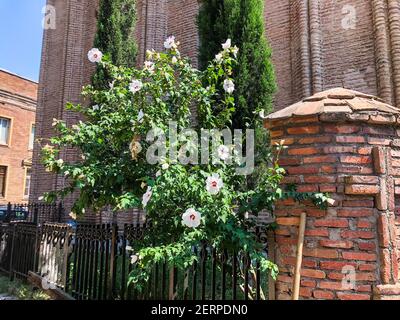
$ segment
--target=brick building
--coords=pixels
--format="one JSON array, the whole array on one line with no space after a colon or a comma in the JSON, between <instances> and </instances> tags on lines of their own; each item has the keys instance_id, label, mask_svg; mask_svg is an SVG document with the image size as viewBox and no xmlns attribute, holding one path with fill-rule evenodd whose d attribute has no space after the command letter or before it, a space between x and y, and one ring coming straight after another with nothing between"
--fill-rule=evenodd
<instances>
[{"instance_id":1,"label":"brick building","mask_svg":"<svg viewBox=\"0 0 400 320\"><path fill-rule=\"evenodd\" d=\"M304 191L328 191L338 196L337 207L325 211L307 208L308 247L305 254L301 296L305 298L348 299L371 298L373 288L378 289L377 296L385 292L399 292L397 276L396 255L389 256L395 251L395 232L387 230L387 222L394 228L394 218L398 226L398 217L394 215L394 208L379 206L378 193L384 189L379 183L387 178L387 174L378 172L372 164L382 158L373 154L385 153L398 134L397 125L378 116L376 121L357 113L356 125L346 123L356 111L342 107L350 99L361 100L361 114L369 110L373 113L395 114L395 121L399 122L396 111L382 110L379 98L391 105L400 107L400 0L265 0L265 13L266 33L273 51L273 58L279 90L275 98L275 109L279 110L322 91L337 87L344 87L364 93L340 92L339 96L331 92L308 99L311 110L306 110L303 123L294 118L291 133L277 124L276 137L295 143L289 147L286 166L291 170L287 179L300 180ZM96 27L96 12L99 0L47 0L56 10L55 29L46 30L44 36L36 125L39 137L50 137L54 133L51 124L53 118L64 119L70 125L78 121L77 115L64 109L66 102L79 103L82 86L89 83L94 66L87 61L86 54L92 46ZM195 20L201 0L137 0L138 19L136 33L139 49L138 63L143 62L146 49L162 50L163 39L172 33L182 43L181 52L196 62L198 39ZM278 263L282 272L277 285L278 298L290 298L297 227L283 228L276 233ZM34 199L46 191L63 186L64 178L47 174L39 163L39 149L35 148L33 160L34 169L32 193ZM339 290L342 264L356 266L362 284L355 290ZM320 119L312 101L323 101L329 111L344 111L345 117L332 125L325 119ZM281 205L281 222L286 223L297 216L302 207L292 203ZM366 190L374 190L377 194L353 195L344 191L357 187L359 180ZM65 150L62 159L75 160L77 156L73 150ZM344 175L367 175L347 184ZM322 158L314 165L312 155ZM378 283L395 287L384 287L379 291ZM372 151L373 146L383 147L377 151ZM396 146L393 158L398 157ZM310 126L318 131L307 131ZM311 120L320 124L310 125ZM385 131L387 123L392 127ZM329 150L336 151L331 156ZM290 151L291 147L300 150ZM299 151L305 154L293 154Z\"/></svg>"},{"instance_id":2,"label":"brick building","mask_svg":"<svg viewBox=\"0 0 400 320\"><path fill-rule=\"evenodd\" d=\"M20 203L27 201L29 197L31 175L32 157L35 127L35 120L37 89L37 83L27 79L18 76L0 69L0 205L7 203L7 202Z\"/></svg>"}]
</instances>

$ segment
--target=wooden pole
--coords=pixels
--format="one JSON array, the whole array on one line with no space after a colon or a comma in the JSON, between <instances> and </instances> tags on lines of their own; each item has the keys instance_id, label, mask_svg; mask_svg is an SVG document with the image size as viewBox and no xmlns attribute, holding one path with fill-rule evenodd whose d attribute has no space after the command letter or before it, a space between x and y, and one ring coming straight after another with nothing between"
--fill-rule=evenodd
<instances>
[{"instance_id":1,"label":"wooden pole","mask_svg":"<svg viewBox=\"0 0 400 320\"><path fill-rule=\"evenodd\" d=\"M295 271L294 276L293 289L293 293L292 300L298 300L299 298L300 283L301 277L301 270L303 251L304 237L306 222L306 212L302 212L300 218L299 231L298 236L297 253Z\"/></svg>"}]
</instances>

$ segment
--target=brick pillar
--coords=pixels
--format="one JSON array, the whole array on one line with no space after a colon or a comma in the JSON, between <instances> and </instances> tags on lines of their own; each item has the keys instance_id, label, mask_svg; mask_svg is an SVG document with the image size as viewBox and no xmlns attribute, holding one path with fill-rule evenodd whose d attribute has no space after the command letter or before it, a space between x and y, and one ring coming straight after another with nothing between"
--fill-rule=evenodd
<instances>
[{"instance_id":1,"label":"brick pillar","mask_svg":"<svg viewBox=\"0 0 400 320\"><path fill-rule=\"evenodd\" d=\"M325 210L317 208L310 202L299 203L292 200L283 201L277 204L275 212L278 227L275 233L276 249L275 255L280 271L276 284L276 299L290 299L292 294L293 274L295 264L299 216L302 211L307 213L300 294L300 299L389 299L400 298L400 291L398 271L399 243L399 217L395 199L400 190L397 186L400 182L400 139L399 110L384 104L375 97L344 89L333 89L321 93L269 116L264 123L270 130L273 143L282 140L287 147L282 153L280 163L288 171L283 184L296 183L299 192L328 192L335 202Z\"/></svg>"}]
</instances>

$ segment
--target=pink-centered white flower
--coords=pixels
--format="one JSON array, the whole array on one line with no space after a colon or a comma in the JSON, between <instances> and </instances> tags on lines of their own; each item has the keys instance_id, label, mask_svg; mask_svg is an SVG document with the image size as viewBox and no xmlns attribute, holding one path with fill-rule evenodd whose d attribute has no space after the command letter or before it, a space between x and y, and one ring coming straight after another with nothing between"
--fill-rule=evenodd
<instances>
[{"instance_id":1,"label":"pink-centered white flower","mask_svg":"<svg viewBox=\"0 0 400 320\"><path fill-rule=\"evenodd\" d=\"M223 57L222 53L220 53L216 55L215 58L216 62L218 63L222 62L223 58Z\"/></svg>"},{"instance_id":2,"label":"pink-centered white flower","mask_svg":"<svg viewBox=\"0 0 400 320\"><path fill-rule=\"evenodd\" d=\"M150 61L146 61L145 60L144 65L145 70L150 71L148 72L153 73L155 68L155 66L154 62Z\"/></svg>"},{"instance_id":3,"label":"pink-centered white flower","mask_svg":"<svg viewBox=\"0 0 400 320\"><path fill-rule=\"evenodd\" d=\"M228 79L224 80L224 82L223 87L226 92L230 94L235 90L235 86L232 80Z\"/></svg>"},{"instance_id":4,"label":"pink-centered white flower","mask_svg":"<svg viewBox=\"0 0 400 320\"><path fill-rule=\"evenodd\" d=\"M145 208L150 200L152 195L152 188L149 186L147 189L146 193L143 195L142 200L142 204L143 208Z\"/></svg>"},{"instance_id":5,"label":"pink-centered white flower","mask_svg":"<svg viewBox=\"0 0 400 320\"><path fill-rule=\"evenodd\" d=\"M217 153L219 158L224 161L228 159L230 156L230 150L228 146L224 145L220 145L217 149Z\"/></svg>"},{"instance_id":6,"label":"pink-centered white flower","mask_svg":"<svg viewBox=\"0 0 400 320\"><path fill-rule=\"evenodd\" d=\"M175 64L179 61L178 60L176 56L173 56L171 61L172 61L173 64Z\"/></svg>"},{"instance_id":7,"label":"pink-centered white flower","mask_svg":"<svg viewBox=\"0 0 400 320\"><path fill-rule=\"evenodd\" d=\"M176 46L175 39L175 37L174 36L170 36L165 40L164 45L164 46L166 49L170 49Z\"/></svg>"},{"instance_id":8,"label":"pink-centered white flower","mask_svg":"<svg viewBox=\"0 0 400 320\"><path fill-rule=\"evenodd\" d=\"M225 50L229 49L231 46L231 39L227 39L225 43L222 44L222 48Z\"/></svg>"},{"instance_id":9,"label":"pink-centered white flower","mask_svg":"<svg viewBox=\"0 0 400 320\"><path fill-rule=\"evenodd\" d=\"M141 90L143 86L143 83L139 80L133 79L130 84L129 86L129 90L133 93L135 93Z\"/></svg>"},{"instance_id":10,"label":"pink-centered white flower","mask_svg":"<svg viewBox=\"0 0 400 320\"><path fill-rule=\"evenodd\" d=\"M95 63L99 63L102 59L103 54L102 53L99 49L95 48L92 48L88 53L87 55L90 62Z\"/></svg>"},{"instance_id":11,"label":"pink-centered white flower","mask_svg":"<svg viewBox=\"0 0 400 320\"><path fill-rule=\"evenodd\" d=\"M201 221L201 213L192 208L188 208L182 216L182 221L183 225L184 225L191 228L196 228L200 225Z\"/></svg>"},{"instance_id":12,"label":"pink-centered white flower","mask_svg":"<svg viewBox=\"0 0 400 320\"><path fill-rule=\"evenodd\" d=\"M214 173L206 179L206 189L210 194L214 195L218 194L220 190L223 186L223 182L219 175L220 174Z\"/></svg>"}]
</instances>

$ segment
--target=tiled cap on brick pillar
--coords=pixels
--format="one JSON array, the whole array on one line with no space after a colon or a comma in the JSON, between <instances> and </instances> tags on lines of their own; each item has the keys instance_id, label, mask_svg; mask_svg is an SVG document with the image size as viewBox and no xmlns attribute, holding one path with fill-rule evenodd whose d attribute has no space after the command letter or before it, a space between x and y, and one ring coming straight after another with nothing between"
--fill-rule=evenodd
<instances>
[{"instance_id":1,"label":"tiled cap on brick pillar","mask_svg":"<svg viewBox=\"0 0 400 320\"><path fill-rule=\"evenodd\" d=\"M270 131L273 143L283 140L287 147L281 155L280 164L288 171L283 183L296 183L300 192L328 192L335 201L327 210L322 210L307 202L284 201L277 204L275 213L278 225L275 235L276 245L276 261L281 271L276 282L276 298L281 299L291 299L297 240L298 226L292 224L302 211L307 213L301 280L300 297L304 299L375 299L400 298L399 274L400 220L399 216L400 196L400 110L384 103L380 98L341 88L336 88L316 94L302 101L265 117L265 125Z\"/></svg>"}]
</instances>

